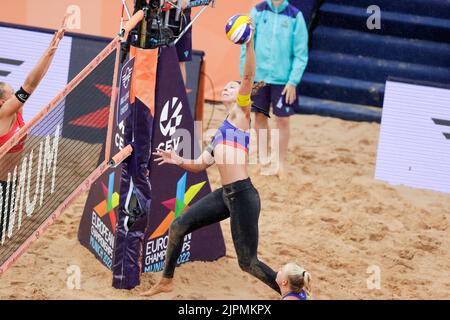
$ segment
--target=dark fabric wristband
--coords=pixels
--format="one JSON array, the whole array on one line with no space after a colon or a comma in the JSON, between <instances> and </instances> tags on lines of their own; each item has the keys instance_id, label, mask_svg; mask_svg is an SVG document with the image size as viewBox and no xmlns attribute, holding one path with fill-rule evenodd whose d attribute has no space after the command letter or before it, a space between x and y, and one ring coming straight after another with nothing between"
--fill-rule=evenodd
<instances>
[{"instance_id":1,"label":"dark fabric wristband","mask_svg":"<svg viewBox=\"0 0 450 320\"><path fill-rule=\"evenodd\" d=\"M28 99L30 96L30 94L28 93L21 87L15 94L16 97L20 102L25 103Z\"/></svg>"}]
</instances>

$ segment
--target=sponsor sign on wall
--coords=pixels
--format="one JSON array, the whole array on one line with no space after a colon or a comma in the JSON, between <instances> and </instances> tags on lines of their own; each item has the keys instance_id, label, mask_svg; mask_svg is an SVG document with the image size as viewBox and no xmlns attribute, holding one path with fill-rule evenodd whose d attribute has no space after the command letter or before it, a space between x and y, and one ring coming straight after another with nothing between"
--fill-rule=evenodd
<instances>
[{"instance_id":1,"label":"sponsor sign on wall","mask_svg":"<svg viewBox=\"0 0 450 320\"><path fill-rule=\"evenodd\" d=\"M392 81L388 81L386 87L376 170L376 178L396 185L400 184L417 188L429 189L446 193L450 193L450 89Z\"/></svg>"}]
</instances>

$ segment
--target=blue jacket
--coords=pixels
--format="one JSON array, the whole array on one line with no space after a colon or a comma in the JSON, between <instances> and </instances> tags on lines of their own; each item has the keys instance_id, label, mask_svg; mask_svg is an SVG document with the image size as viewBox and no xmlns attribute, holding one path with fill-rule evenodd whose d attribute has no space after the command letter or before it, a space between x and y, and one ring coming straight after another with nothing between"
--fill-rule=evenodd
<instances>
[{"instance_id":1,"label":"blue jacket","mask_svg":"<svg viewBox=\"0 0 450 320\"><path fill-rule=\"evenodd\" d=\"M284 85L288 83L297 86L300 82L308 62L308 30L302 13L286 0L277 8L274 7L271 0L266 0L252 9L251 14L255 24L255 47L257 63L255 81L264 81L269 84L273 84ZM241 76L243 72L245 57L245 46L243 46L241 56Z\"/></svg>"}]
</instances>

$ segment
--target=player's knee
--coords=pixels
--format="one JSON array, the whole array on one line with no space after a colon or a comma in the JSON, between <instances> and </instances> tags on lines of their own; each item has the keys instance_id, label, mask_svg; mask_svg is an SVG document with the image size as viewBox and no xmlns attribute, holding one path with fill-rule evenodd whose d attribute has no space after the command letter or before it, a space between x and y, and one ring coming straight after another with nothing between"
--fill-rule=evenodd
<instances>
[{"instance_id":1,"label":"player's knee","mask_svg":"<svg viewBox=\"0 0 450 320\"><path fill-rule=\"evenodd\" d=\"M290 118L288 117L276 117L275 121L276 121L278 128L284 128L288 126L290 121Z\"/></svg>"},{"instance_id":2,"label":"player's knee","mask_svg":"<svg viewBox=\"0 0 450 320\"><path fill-rule=\"evenodd\" d=\"M239 257L238 264L239 262L239 267L240 267L242 271L246 272L251 274L254 273L254 270L257 264L257 260L256 257Z\"/></svg>"},{"instance_id":3,"label":"player's knee","mask_svg":"<svg viewBox=\"0 0 450 320\"><path fill-rule=\"evenodd\" d=\"M260 113L255 113L255 117L256 127L259 128L267 128L268 126L268 118L264 115Z\"/></svg>"},{"instance_id":4,"label":"player's knee","mask_svg":"<svg viewBox=\"0 0 450 320\"><path fill-rule=\"evenodd\" d=\"M178 218L171 223L169 230L169 236L172 238L177 238L184 237L184 236L187 232L187 227L186 225L182 223L182 219Z\"/></svg>"},{"instance_id":5,"label":"player's knee","mask_svg":"<svg viewBox=\"0 0 450 320\"><path fill-rule=\"evenodd\" d=\"M259 112L256 112L255 115L255 119L258 121L264 122L268 122L268 118L263 114Z\"/></svg>"}]
</instances>

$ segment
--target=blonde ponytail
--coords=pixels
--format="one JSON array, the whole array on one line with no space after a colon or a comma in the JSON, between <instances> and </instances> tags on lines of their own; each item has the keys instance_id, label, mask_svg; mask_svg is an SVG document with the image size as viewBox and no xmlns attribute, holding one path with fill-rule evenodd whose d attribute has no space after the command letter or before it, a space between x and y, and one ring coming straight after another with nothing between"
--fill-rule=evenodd
<instances>
[{"instance_id":1,"label":"blonde ponytail","mask_svg":"<svg viewBox=\"0 0 450 320\"><path fill-rule=\"evenodd\" d=\"M287 264L284 268L284 273L288 280L290 286L293 293L300 294L301 291L304 290L306 294L308 299L311 299L312 295L312 291L311 284L312 278L309 272L308 272L302 267L293 262Z\"/></svg>"},{"instance_id":2,"label":"blonde ponytail","mask_svg":"<svg viewBox=\"0 0 450 320\"><path fill-rule=\"evenodd\" d=\"M304 285L304 289L308 297L308 299L311 299L312 297L312 293L311 282L312 278L309 272L305 271L304 270L303 279Z\"/></svg>"}]
</instances>

